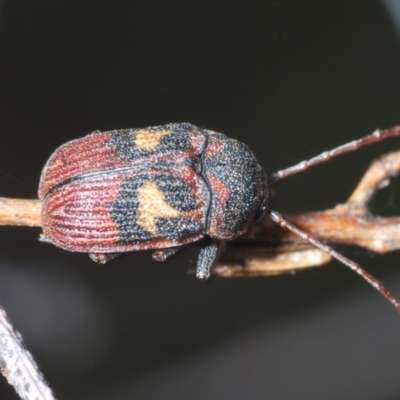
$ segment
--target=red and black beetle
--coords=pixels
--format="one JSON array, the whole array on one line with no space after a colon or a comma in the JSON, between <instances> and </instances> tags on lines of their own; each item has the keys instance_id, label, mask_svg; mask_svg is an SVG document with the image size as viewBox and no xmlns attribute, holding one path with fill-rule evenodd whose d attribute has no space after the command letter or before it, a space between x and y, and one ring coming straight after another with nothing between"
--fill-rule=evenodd
<instances>
[{"instance_id":1,"label":"red and black beetle","mask_svg":"<svg viewBox=\"0 0 400 400\"><path fill-rule=\"evenodd\" d=\"M42 203L41 220L43 231L42 239L70 251L87 252L94 261L104 263L123 252L138 250L153 250L153 258L162 261L186 244L204 239L197 264L196 275L199 279L208 279L213 264L218 260L221 241L232 239L245 232L249 225L262 217L267 210L268 193L267 188L267 176L247 146L222 134L199 128L186 122L154 127L103 132L97 131L83 138L68 142L56 150L44 167L39 186L39 197ZM342 154L391 137L400 136L400 126L381 131L377 130L370 135L343 145L270 175L268 181L273 183ZM378 281L356 263L338 253L332 248L289 223L277 212L268 210L272 220L339 260L361 276L385 297L400 311L400 301Z\"/></svg>"},{"instance_id":2,"label":"red and black beetle","mask_svg":"<svg viewBox=\"0 0 400 400\"><path fill-rule=\"evenodd\" d=\"M183 245L208 237L200 252L196 273L199 279L208 279L211 267L217 260L220 241L229 240L243 233L252 222L262 217L267 207L267 176L247 146L220 133L202 129L187 123L176 123L168 125L138 129L116 130L108 132L94 132L82 138L64 144L55 151L43 169L39 189L39 197L42 202L41 219L45 240L70 251L87 252L94 261L104 263L123 252L137 250L154 250L153 258L162 261L174 253Z\"/></svg>"}]
</instances>

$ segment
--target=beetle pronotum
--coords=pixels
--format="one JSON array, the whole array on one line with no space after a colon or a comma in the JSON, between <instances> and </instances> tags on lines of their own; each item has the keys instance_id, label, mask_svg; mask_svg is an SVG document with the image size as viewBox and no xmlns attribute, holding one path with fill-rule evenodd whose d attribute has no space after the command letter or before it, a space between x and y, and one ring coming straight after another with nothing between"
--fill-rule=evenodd
<instances>
[{"instance_id":1,"label":"beetle pronotum","mask_svg":"<svg viewBox=\"0 0 400 400\"><path fill-rule=\"evenodd\" d=\"M104 263L125 251L142 250L153 250L153 258L162 261L176 252L182 245L203 239L196 271L197 277L204 280L209 277L211 268L218 260L221 244L244 233L250 225L267 213L274 221L340 261L364 278L400 311L400 302L377 280L352 261L283 219L279 213L267 209L268 198L267 185L300 172L339 155L391 137L400 136L400 127L375 132L363 138L346 144L290 167L267 176L247 146L222 134L198 128L186 122L142 129L119 130L101 133L97 131L83 138L66 143L53 153L43 170L39 190L39 197L41 201L41 223L44 233L41 238L67 250L89 253L94 261Z\"/></svg>"}]
</instances>

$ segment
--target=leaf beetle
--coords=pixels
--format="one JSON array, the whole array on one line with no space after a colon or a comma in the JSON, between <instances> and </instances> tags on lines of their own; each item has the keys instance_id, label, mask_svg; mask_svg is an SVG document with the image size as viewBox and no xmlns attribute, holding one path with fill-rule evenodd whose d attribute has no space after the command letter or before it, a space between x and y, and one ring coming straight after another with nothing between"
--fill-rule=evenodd
<instances>
[{"instance_id":1,"label":"leaf beetle","mask_svg":"<svg viewBox=\"0 0 400 400\"><path fill-rule=\"evenodd\" d=\"M195 275L202 280L208 279L212 267L218 259L221 243L245 232L249 225L263 216L267 208L267 179L266 174L251 151L246 145L223 134L200 128L188 123L173 123L167 125L137 129L116 130L107 132L96 131L82 138L68 142L57 149L46 163L41 176L39 188L39 197L42 203L41 220L43 231L42 239L66 250L88 253L95 262L104 263L124 252L140 250L152 250L154 259L162 261L173 254L183 245L203 239Z\"/></svg>"}]
</instances>

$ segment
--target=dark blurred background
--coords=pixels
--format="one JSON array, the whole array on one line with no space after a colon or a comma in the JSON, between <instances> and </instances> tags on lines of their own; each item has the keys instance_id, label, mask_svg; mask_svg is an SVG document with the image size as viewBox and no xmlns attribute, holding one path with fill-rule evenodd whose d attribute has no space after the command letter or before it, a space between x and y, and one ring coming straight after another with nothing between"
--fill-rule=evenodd
<instances>
[{"instance_id":1,"label":"dark blurred background","mask_svg":"<svg viewBox=\"0 0 400 400\"><path fill-rule=\"evenodd\" d=\"M97 129L134 128L185 121L246 141L269 173L351 140L369 134L376 128L400 124L400 37L396 27L398 1L323 1L109 1L15 0L0 2L0 195L6 197L35 198L41 168L57 146ZM400 399L400 319L394 308L360 278L338 263L300 274L266 279L231 280L215 279L203 285L186 272L196 261L198 248L189 246L165 264L153 262L149 253L128 254L103 267L93 263L87 255L70 253L37 241L40 229L1 227L0 232L0 300L36 358L59 400L155 399ZM400 147L399 140L394 139L345 156L278 184L271 207L285 213L328 208L346 199L373 158ZM400 297L400 253L378 256L359 248L337 248L359 262ZM398 215L400 183L396 180L373 202L375 214ZM0 378L0 399L18 399L12 387Z\"/></svg>"}]
</instances>

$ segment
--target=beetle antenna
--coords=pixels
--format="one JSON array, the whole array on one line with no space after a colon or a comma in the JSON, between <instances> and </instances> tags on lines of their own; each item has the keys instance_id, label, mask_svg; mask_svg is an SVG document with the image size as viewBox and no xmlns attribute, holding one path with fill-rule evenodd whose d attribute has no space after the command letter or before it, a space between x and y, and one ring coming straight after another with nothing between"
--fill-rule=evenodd
<instances>
[{"instance_id":1,"label":"beetle antenna","mask_svg":"<svg viewBox=\"0 0 400 400\"><path fill-rule=\"evenodd\" d=\"M337 252L331 247L312 237L307 233L291 224L287 221L277 212L269 210L266 212L268 212L272 220L282 227L288 229L314 246L324 251L344 264L357 273L384 296L388 301L394 305L398 312L400 312L400 302L385 286L366 271L358 264Z\"/></svg>"},{"instance_id":2,"label":"beetle antenna","mask_svg":"<svg viewBox=\"0 0 400 400\"><path fill-rule=\"evenodd\" d=\"M269 180L270 183L274 183L289 176L296 174L316 165L330 160L331 159L345 153L358 150L360 148L383 140L389 138L400 136L400 125L392 128L384 130L380 130L378 129L371 134L360 139L352 141L328 151L326 151L308 160L305 160L293 166L276 172L270 175Z\"/></svg>"}]
</instances>

